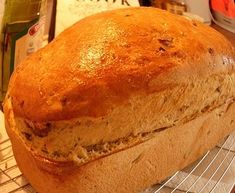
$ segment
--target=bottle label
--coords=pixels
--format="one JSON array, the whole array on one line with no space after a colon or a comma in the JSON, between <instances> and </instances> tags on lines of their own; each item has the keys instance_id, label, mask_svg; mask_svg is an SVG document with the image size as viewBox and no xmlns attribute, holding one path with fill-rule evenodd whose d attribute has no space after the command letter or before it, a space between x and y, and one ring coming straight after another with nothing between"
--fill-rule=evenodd
<instances>
[{"instance_id":1,"label":"bottle label","mask_svg":"<svg viewBox=\"0 0 235 193\"><path fill-rule=\"evenodd\" d=\"M37 22L29 28L27 29L27 33L25 34L24 32L20 33L16 36L14 40L15 42L15 52L11 53L14 54L14 61L11 65L13 66L10 68L13 68L21 62L25 58L32 53L36 51L42 47L42 43L45 23L45 17L43 17Z\"/></svg>"}]
</instances>

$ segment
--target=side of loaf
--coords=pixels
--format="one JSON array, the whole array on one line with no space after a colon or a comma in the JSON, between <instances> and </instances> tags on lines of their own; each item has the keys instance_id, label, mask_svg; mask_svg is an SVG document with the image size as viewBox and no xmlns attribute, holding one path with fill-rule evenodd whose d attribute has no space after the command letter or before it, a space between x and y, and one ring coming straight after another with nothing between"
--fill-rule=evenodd
<instances>
[{"instance_id":1,"label":"side of loaf","mask_svg":"<svg viewBox=\"0 0 235 193\"><path fill-rule=\"evenodd\" d=\"M235 130L235 102L230 102L216 109L181 126L173 127L157 133L150 140L120 152L99 159L88 163L79 167L75 164L71 162L57 162L43 158L35 153L26 145L24 140L17 134L17 126L15 122L14 115L12 108L5 106L6 120L6 128L12 142L15 157L20 168L26 177L39 193L45 193L49 192L58 193L99 193L103 192L108 193L137 193L154 184L163 180L178 170L182 169L203 155L207 151L213 147L224 137Z\"/></svg>"}]
</instances>

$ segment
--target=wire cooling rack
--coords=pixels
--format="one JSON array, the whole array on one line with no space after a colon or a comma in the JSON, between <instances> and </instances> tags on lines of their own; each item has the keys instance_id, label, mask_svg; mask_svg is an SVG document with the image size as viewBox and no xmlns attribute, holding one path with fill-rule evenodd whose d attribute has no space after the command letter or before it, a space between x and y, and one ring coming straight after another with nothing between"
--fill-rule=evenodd
<instances>
[{"instance_id":1,"label":"wire cooling rack","mask_svg":"<svg viewBox=\"0 0 235 193\"><path fill-rule=\"evenodd\" d=\"M177 172L172 176L161 184L158 184L144 191L143 193L210 193L214 192L221 193L232 193L235 182L235 133L225 139L222 143L212 150L208 152L199 160L193 164L189 167ZM13 154L11 144L9 139L6 139L0 143L0 193L35 193L35 191L30 185L24 177L18 168L15 160Z\"/></svg>"}]
</instances>

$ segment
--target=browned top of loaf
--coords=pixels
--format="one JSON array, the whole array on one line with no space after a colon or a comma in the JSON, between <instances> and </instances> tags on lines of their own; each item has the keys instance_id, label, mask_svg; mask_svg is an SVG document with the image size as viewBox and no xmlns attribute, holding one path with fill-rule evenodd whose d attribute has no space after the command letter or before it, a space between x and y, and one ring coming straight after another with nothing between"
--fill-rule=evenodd
<instances>
[{"instance_id":1,"label":"browned top of loaf","mask_svg":"<svg viewBox=\"0 0 235 193\"><path fill-rule=\"evenodd\" d=\"M234 50L229 42L220 34L209 27L197 22L188 20L161 10L153 8L129 8L105 12L88 17L77 23L64 32L49 45L27 58L15 71L10 81L9 94L12 98L13 108L16 115L36 121L44 121L61 120L84 116L97 117L103 116L114 107L127 101L131 95L147 94L170 88L173 84L164 83L165 79L181 80L185 83L204 75L209 75L217 73L231 73L234 69ZM167 71L182 71L182 76L168 78ZM151 83L159 79L156 83Z\"/></svg>"}]
</instances>

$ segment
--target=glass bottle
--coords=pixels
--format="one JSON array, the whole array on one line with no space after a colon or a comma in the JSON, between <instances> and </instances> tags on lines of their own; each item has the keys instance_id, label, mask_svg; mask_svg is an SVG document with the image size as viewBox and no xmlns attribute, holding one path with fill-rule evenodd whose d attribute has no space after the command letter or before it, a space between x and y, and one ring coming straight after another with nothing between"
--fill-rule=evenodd
<instances>
[{"instance_id":1,"label":"glass bottle","mask_svg":"<svg viewBox=\"0 0 235 193\"><path fill-rule=\"evenodd\" d=\"M13 71L15 66L19 64L25 57L42 47L43 40L44 26L45 22L46 0L5 0L5 7L2 21L1 30L1 35L0 39L1 43L1 53L0 60L1 64L0 69L2 69L2 81L0 87L0 101L2 101L7 89L10 76Z\"/></svg>"}]
</instances>

